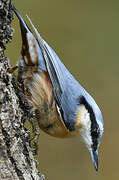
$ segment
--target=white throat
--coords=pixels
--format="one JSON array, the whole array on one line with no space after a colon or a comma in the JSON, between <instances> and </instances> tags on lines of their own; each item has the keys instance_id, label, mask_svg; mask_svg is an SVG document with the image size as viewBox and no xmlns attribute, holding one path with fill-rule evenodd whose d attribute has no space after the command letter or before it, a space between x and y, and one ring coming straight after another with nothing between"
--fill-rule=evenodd
<instances>
[{"instance_id":1,"label":"white throat","mask_svg":"<svg viewBox=\"0 0 119 180\"><path fill-rule=\"evenodd\" d=\"M81 115L80 122L81 126L80 129L80 133L83 139L83 140L88 148L89 150L92 144L91 133L90 134L91 130L91 123L90 116L87 110L84 105L81 105L80 109Z\"/></svg>"}]
</instances>

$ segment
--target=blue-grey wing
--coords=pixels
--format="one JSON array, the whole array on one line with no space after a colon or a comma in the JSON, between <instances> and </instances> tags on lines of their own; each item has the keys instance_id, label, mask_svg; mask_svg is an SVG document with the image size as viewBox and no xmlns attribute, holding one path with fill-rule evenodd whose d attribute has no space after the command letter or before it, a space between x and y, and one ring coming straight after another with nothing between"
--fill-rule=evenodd
<instances>
[{"instance_id":1,"label":"blue-grey wing","mask_svg":"<svg viewBox=\"0 0 119 180\"><path fill-rule=\"evenodd\" d=\"M77 108L75 101L76 96L73 91L73 82L75 81L73 77L69 72L62 62L61 62L59 58L51 47L44 41L40 35L37 30L32 23L29 17L28 18L34 30L40 47L44 58L46 63L47 70L48 72L53 86L55 98L59 109L60 109L61 114L68 129L73 130L73 128L74 126L70 124L70 122L74 123L73 121L69 121L69 119L75 120L74 119L75 114L76 110L76 106ZM71 82L71 86L70 84Z\"/></svg>"},{"instance_id":2,"label":"blue-grey wing","mask_svg":"<svg viewBox=\"0 0 119 180\"><path fill-rule=\"evenodd\" d=\"M57 98L58 103L60 104L61 98L62 92L63 94L65 84L63 83L65 82L63 76L64 72L64 68L63 70L61 66L60 68L59 62L60 64L61 62L56 54L53 50L42 38L35 27L32 23L29 17L28 18L35 32L36 36L37 39L42 52L42 54L46 64L47 70L49 74L53 87L55 92L54 92Z\"/></svg>"}]
</instances>

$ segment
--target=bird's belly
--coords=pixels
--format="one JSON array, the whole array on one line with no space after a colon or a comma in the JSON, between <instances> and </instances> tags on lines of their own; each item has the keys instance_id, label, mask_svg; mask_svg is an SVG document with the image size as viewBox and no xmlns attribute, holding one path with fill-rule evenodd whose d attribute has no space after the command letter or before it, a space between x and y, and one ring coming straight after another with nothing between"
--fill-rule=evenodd
<instances>
[{"instance_id":1,"label":"bird's belly","mask_svg":"<svg viewBox=\"0 0 119 180\"><path fill-rule=\"evenodd\" d=\"M55 108L49 111L45 112L45 113L40 110L42 109L37 109L36 112L36 116L38 120L39 126L42 130L52 136L62 138L67 138L75 136L78 134L78 131L69 131L66 127L63 121L59 115L56 109L56 106ZM40 113L40 117L39 115Z\"/></svg>"},{"instance_id":2,"label":"bird's belly","mask_svg":"<svg viewBox=\"0 0 119 180\"><path fill-rule=\"evenodd\" d=\"M37 109L36 111L36 115L38 122L40 128L45 132L52 136L63 138L69 136L70 132L69 131L66 127L61 118L57 112L56 108L54 108L54 109L46 111L44 114L44 111L43 113L41 109ZM39 115L40 113L40 117Z\"/></svg>"},{"instance_id":3,"label":"bird's belly","mask_svg":"<svg viewBox=\"0 0 119 180\"><path fill-rule=\"evenodd\" d=\"M57 110L55 101L54 96L52 85L48 75L47 72L42 71L40 72L32 72L32 75L31 72L31 68L30 70L30 74L29 76L29 71L27 71L27 77L24 82L24 83L26 90L27 94L26 92L27 97L32 103L35 108L36 116L40 128L45 132L52 136L63 138L67 137L71 137L78 133L74 132L76 131L69 131L65 125L60 115Z\"/></svg>"}]
</instances>

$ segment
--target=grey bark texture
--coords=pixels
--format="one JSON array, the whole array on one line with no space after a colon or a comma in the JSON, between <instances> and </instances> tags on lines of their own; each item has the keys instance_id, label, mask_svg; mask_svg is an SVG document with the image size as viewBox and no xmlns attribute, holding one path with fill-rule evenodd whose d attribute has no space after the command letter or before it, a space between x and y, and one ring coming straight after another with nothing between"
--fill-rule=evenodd
<instances>
[{"instance_id":1,"label":"grey bark texture","mask_svg":"<svg viewBox=\"0 0 119 180\"><path fill-rule=\"evenodd\" d=\"M15 84L14 78L12 76L8 71L9 67L10 67L8 58L7 57L6 58L4 53L6 44L12 40L13 33L13 29L12 29L10 24L13 18L12 5L11 6L12 1L10 0L0 0L0 180L35 180L45 180L44 176L39 173L37 169L37 164L35 160L34 159L31 149L29 145L29 134L24 127L23 121L24 117L24 111L22 108L23 103L25 104L25 100L24 102L20 103L20 99L18 96L20 92L16 94Z\"/></svg>"}]
</instances>

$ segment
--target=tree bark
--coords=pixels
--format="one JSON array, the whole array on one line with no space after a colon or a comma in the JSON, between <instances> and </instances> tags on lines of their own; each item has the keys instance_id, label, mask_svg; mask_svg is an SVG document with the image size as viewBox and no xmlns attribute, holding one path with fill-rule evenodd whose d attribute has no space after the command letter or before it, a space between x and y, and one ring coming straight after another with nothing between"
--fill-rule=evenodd
<instances>
[{"instance_id":1,"label":"tree bark","mask_svg":"<svg viewBox=\"0 0 119 180\"><path fill-rule=\"evenodd\" d=\"M13 18L12 5L12 0L0 0L0 180L10 180L14 179L14 180L18 179L23 180L45 180L44 176L39 173L37 169L37 165L36 161L33 156L31 149L29 145L29 134L24 127L24 121L23 123L24 116L27 116L26 114L24 115L24 111L22 108L23 103L25 103L25 101L21 103L22 99L20 99L18 95L20 94L15 88L15 83L14 79L10 73L8 71L9 67L10 67L8 58L7 57L6 58L4 53L6 44L12 40L13 33L13 29L12 29L10 24Z\"/></svg>"}]
</instances>

